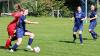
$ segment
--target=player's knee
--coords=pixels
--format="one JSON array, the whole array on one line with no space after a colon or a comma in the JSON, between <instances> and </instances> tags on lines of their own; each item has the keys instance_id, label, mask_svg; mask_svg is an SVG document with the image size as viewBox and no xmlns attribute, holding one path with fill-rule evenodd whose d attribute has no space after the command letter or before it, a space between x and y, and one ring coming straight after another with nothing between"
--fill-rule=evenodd
<instances>
[{"instance_id":1,"label":"player's knee","mask_svg":"<svg viewBox=\"0 0 100 56\"><path fill-rule=\"evenodd\" d=\"M22 41L22 39L18 39L17 44L18 45L20 45Z\"/></svg>"},{"instance_id":2,"label":"player's knee","mask_svg":"<svg viewBox=\"0 0 100 56\"><path fill-rule=\"evenodd\" d=\"M90 29L87 31L92 32L92 30Z\"/></svg>"},{"instance_id":3,"label":"player's knee","mask_svg":"<svg viewBox=\"0 0 100 56\"><path fill-rule=\"evenodd\" d=\"M31 33L30 32L30 37L33 38L35 37L35 34Z\"/></svg>"},{"instance_id":4,"label":"player's knee","mask_svg":"<svg viewBox=\"0 0 100 56\"><path fill-rule=\"evenodd\" d=\"M73 34L76 34L78 32L73 32Z\"/></svg>"},{"instance_id":5,"label":"player's knee","mask_svg":"<svg viewBox=\"0 0 100 56\"><path fill-rule=\"evenodd\" d=\"M21 41L19 41L18 40L17 45L20 45L21 43Z\"/></svg>"},{"instance_id":6,"label":"player's knee","mask_svg":"<svg viewBox=\"0 0 100 56\"><path fill-rule=\"evenodd\" d=\"M79 34L82 34L82 31L79 31Z\"/></svg>"}]
</instances>

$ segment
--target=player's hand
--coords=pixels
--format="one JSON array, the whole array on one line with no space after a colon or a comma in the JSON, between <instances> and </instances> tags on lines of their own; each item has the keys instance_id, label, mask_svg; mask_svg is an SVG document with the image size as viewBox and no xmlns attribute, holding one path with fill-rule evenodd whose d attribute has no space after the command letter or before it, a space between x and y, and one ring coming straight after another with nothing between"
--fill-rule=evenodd
<instances>
[{"instance_id":1,"label":"player's hand","mask_svg":"<svg viewBox=\"0 0 100 56\"><path fill-rule=\"evenodd\" d=\"M39 24L39 22L31 22L34 24Z\"/></svg>"},{"instance_id":2,"label":"player's hand","mask_svg":"<svg viewBox=\"0 0 100 56\"><path fill-rule=\"evenodd\" d=\"M86 19L81 19L81 21L85 20Z\"/></svg>"},{"instance_id":3,"label":"player's hand","mask_svg":"<svg viewBox=\"0 0 100 56\"><path fill-rule=\"evenodd\" d=\"M81 19L81 21L86 20L86 18L82 18L84 19Z\"/></svg>"}]
</instances>

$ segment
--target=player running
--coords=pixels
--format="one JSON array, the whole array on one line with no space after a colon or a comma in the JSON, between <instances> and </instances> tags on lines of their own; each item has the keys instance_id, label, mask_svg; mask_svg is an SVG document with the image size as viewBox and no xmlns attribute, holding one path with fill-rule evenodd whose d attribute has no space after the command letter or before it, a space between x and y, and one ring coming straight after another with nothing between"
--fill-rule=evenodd
<instances>
[{"instance_id":1,"label":"player running","mask_svg":"<svg viewBox=\"0 0 100 56\"><path fill-rule=\"evenodd\" d=\"M14 35L15 33L16 25L18 21L20 16L22 15L21 10L22 12L21 6L18 4L15 5L16 11L12 13L8 13L7 15L12 15L14 18L14 20L10 22L11 23L7 26L7 30L9 38L6 40L5 48L9 48L9 47L11 44L11 39L16 37Z\"/></svg>"},{"instance_id":2,"label":"player running","mask_svg":"<svg viewBox=\"0 0 100 56\"><path fill-rule=\"evenodd\" d=\"M74 14L74 21L73 34L73 38L74 38L73 42L75 42L76 38L77 31L79 31L79 34L80 44L84 43L83 42L82 36L83 26L83 21L85 18L85 16L83 12L82 11L81 7L79 6L78 5L77 10Z\"/></svg>"},{"instance_id":3,"label":"player running","mask_svg":"<svg viewBox=\"0 0 100 56\"><path fill-rule=\"evenodd\" d=\"M26 35L26 36L30 36L29 39L27 48L33 51L33 50L31 46L32 43L35 36L35 34L27 30L26 29L26 23L31 24L38 24L38 22L33 22L26 20L26 15L28 14L28 10L25 10L22 16L21 16L17 25L16 34L17 38L18 38L16 43L15 43L10 51L10 52L14 52L19 45L21 44L23 36Z\"/></svg>"},{"instance_id":4,"label":"player running","mask_svg":"<svg viewBox=\"0 0 100 56\"><path fill-rule=\"evenodd\" d=\"M97 24L96 17L97 19L96 9L94 5L91 5L91 10L90 17L89 21L90 19L89 31L91 34L94 40L96 40L98 35L97 34L94 30Z\"/></svg>"}]
</instances>

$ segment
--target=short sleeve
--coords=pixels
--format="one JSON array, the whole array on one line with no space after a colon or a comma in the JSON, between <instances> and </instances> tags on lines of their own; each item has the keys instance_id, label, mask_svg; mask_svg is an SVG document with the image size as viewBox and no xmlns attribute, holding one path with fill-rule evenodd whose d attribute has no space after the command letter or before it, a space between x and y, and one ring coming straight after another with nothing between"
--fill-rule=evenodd
<instances>
[{"instance_id":1,"label":"short sleeve","mask_svg":"<svg viewBox=\"0 0 100 56\"><path fill-rule=\"evenodd\" d=\"M73 13L74 18L76 18L76 12Z\"/></svg>"},{"instance_id":2,"label":"short sleeve","mask_svg":"<svg viewBox=\"0 0 100 56\"><path fill-rule=\"evenodd\" d=\"M93 14L94 14L94 17L97 15L95 11Z\"/></svg>"},{"instance_id":3,"label":"short sleeve","mask_svg":"<svg viewBox=\"0 0 100 56\"><path fill-rule=\"evenodd\" d=\"M22 15L21 12L15 12L11 14L13 15L12 16L16 17L20 17Z\"/></svg>"}]
</instances>

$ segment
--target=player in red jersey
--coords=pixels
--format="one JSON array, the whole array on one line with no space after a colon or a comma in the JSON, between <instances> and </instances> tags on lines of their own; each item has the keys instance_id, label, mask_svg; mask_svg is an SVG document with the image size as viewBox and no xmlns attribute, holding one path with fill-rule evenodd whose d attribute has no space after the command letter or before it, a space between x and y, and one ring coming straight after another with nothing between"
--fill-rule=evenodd
<instances>
[{"instance_id":1,"label":"player in red jersey","mask_svg":"<svg viewBox=\"0 0 100 56\"><path fill-rule=\"evenodd\" d=\"M12 15L14 18L14 20L10 22L11 23L7 26L7 30L9 38L6 40L5 48L9 48L9 47L11 44L11 40L16 37L14 36L16 29L16 25L18 21L20 16L22 15L22 11L23 11L20 5L18 4L15 5L17 11L13 12L14 13L10 13L7 15Z\"/></svg>"}]
</instances>

